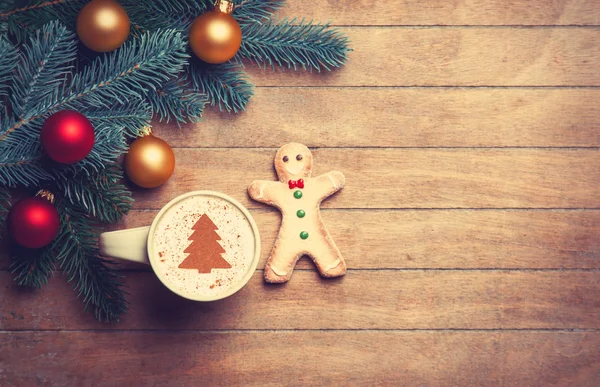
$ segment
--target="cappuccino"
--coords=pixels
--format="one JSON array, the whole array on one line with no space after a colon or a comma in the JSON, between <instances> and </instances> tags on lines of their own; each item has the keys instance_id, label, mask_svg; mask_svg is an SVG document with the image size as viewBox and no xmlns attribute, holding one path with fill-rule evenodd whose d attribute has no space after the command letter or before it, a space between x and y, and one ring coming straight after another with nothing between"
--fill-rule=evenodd
<instances>
[{"instance_id":1,"label":"cappuccino","mask_svg":"<svg viewBox=\"0 0 600 387\"><path fill-rule=\"evenodd\" d=\"M182 197L165 208L153 224L149 234L148 251L151 264L156 274L168 288L184 297L196 300L212 300L224 297L236 291L246 283L256 268L258 235L251 219L239 204L227 198L206 193L198 193Z\"/></svg>"}]
</instances>

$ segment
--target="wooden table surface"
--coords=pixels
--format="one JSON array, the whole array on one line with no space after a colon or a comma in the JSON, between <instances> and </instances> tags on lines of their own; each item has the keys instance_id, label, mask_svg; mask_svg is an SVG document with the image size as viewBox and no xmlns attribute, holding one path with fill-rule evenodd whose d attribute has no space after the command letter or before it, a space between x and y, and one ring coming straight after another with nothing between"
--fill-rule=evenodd
<instances>
[{"instance_id":1,"label":"wooden table surface","mask_svg":"<svg viewBox=\"0 0 600 387\"><path fill-rule=\"evenodd\" d=\"M202 188L226 192L250 208L261 232L263 248L259 269L246 288L228 299L206 305L187 301L168 292L151 272L138 266L125 266L132 308L119 324L102 325L83 310L64 277L57 275L43 291L24 291L13 286L4 252L0 274L0 385L217 385L600 386L600 3L596 0L401 0L312 2L292 0L281 14L331 22L350 36L354 50L346 67L329 75L263 71L248 67L257 92L246 113L236 116L210 111L202 123L182 128L157 124L155 132L174 146L178 165L172 179L160 189L135 192L135 209L118 228L148 225L160 207L179 194ZM316 174L338 169L347 174L347 188L324 203L323 216L350 267L344 279L321 280L308 258L301 260L290 283L277 286L263 284L262 270L280 224L279 212L248 199L245 189L253 179L275 179L271 161L278 146L290 141L302 142L314 150Z\"/></svg>"}]
</instances>

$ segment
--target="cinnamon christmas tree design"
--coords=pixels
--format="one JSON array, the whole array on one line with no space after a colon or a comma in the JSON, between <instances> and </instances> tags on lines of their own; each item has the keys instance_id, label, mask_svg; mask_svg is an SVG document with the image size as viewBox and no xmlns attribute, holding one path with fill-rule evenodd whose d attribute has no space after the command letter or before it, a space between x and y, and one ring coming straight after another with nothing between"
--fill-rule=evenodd
<instances>
[{"instance_id":1,"label":"cinnamon christmas tree design","mask_svg":"<svg viewBox=\"0 0 600 387\"><path fill-rule=\"evenodd\" d=\"M222 256L225 251L218 241L222 239L215 231L219 229L206 214L203 214L192 228L193 232L188 239L193 242L183 251L189 255L178 267L184 269L196 269L201 273L210 273L212 269L217 268L227 269L232 267Z\"/></svg>"}]
</instances>

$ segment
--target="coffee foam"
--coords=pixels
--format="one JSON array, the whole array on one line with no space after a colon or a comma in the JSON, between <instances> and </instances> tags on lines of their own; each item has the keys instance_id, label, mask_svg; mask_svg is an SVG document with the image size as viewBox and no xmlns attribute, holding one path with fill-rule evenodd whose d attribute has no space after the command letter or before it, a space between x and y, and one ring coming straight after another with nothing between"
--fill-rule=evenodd
<instances>
[{"instance_id":1,"label":"coffee foam","mask_svg":"<svg viewBox=\"0 0 600 387\"><path fill-rule=\"evenodd\" d=\"M252 267L255 251L255 237L251 224L242 211L230 202L219 197L204 195L194 195L186 198L176 203L164 213L158 222L154 232L152 265L154 270L164 284L172 290L188 298L197 299L217 298L221 295L228 292L232 287L238 287L246 274ZM192 228L203 214L207 214L218 228L215 232L221 237L220 244L226 251L221 256L231 265L231 269L214 269L209 273L200 273L194 269L177 268L190 255L183 252L193 241L188 239L194 232Z\"/></svg>"}]
</instances>

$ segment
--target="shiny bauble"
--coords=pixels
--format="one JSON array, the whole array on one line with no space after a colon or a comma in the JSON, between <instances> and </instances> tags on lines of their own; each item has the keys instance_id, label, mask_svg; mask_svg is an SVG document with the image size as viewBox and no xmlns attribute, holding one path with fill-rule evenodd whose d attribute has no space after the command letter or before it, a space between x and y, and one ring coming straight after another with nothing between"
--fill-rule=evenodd
<instances>
[{"instance_id":1,"label":"shiny bauble","mask_svg":"<svg viewBox=\"0 0 600 387\"><path fill-rule=\"evenodd\" d=\"M137 185L144 188L155 188L165 183L173 173L175 166L175 157L172 149L165 141L152 135L148 135L137 139L132 143L129 150L124 159L124 166L125 172L131 181Z\"/></svg>"},{"instance_id":2,"label":"shiny bauble","mask_svg":"<svg viewBox=\"0 0 600 387\"><path fill-rule=\"evenodd\" d=\"M48 245L54 240L60 228L60 218L57 210L47 199L40 197L29 197L21 200L13 205L8 216L8 227L10 235L17 244L23 247L30 248L40 248Z\"/></svg>"},{"instance_id":3,"label":"shiny bauble","mask_svg":"<svg viewBox=\"0 0 600 387\"><path fill-rule=\"evenodd\" d=\"M120 47L128 38L130 31L130 20L124 8L113 0L91 0L80 12L77 18L77 23L76 28L77 34L84 45L90 49L97 52L110 52Z\"/></svg>"},{"instance_id":4,"label":"shiny bauble","mask_svg":"<svg viewBox=\"0 0 600 387\"><path fill-rule=\"evenodd\" d=\"M57 162L65 164L70 164L78 162L82 160L89 154L93 147L95 142L94 129L91 123L84 115L72 110L64 110L51 115L45 122L42 128L40 137L43 148L49 157Z\"/></svg>"},{"instance_id":5,"label":"shiny bauble","mask_svg":"<svg viewBox=\"0 0 600 387\"><path fill-rule=\"evenodd\" d=\"M191 26L190 31L190 43L192 50L197 57L203 61L208 63L215 64L223 63L233 58L239 50L242 40L242 32L240 26L230 13L233 11L233 3L226 1L217 1L215 9L198 16Z\"/></svg>"}]
</instances>

